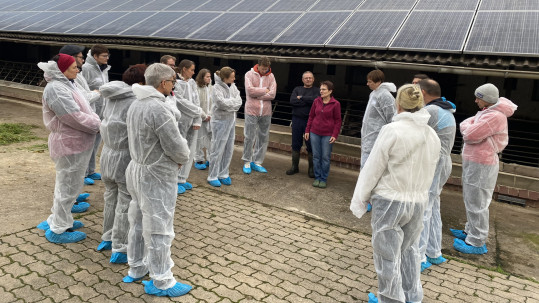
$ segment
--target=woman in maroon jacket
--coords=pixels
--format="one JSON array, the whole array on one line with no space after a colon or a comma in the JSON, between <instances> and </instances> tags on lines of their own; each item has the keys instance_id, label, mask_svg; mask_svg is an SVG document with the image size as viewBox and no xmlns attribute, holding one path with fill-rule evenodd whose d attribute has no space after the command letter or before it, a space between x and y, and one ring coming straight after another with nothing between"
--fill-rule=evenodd
<instances>
[{"instance_id":1,"label":"woman in maroon jacket","mask_svg":"<svg viewBox=\"0 0 539 303\"><path fill-rule=\"evenodd\" d=\"M320 97L314 100L313 104L310 111L309 117L304 136L305 140L310 140L312 148L315 179L312 186L322 188L326 188L327 184L327 179L330 167L330 158L333 145L337 138L340 131L342 119L341 118L341 109L340 104L333 96L333 90L334 86L332 82L328 81L323 81L320 85Z\"/></svg>"}]
</instances>

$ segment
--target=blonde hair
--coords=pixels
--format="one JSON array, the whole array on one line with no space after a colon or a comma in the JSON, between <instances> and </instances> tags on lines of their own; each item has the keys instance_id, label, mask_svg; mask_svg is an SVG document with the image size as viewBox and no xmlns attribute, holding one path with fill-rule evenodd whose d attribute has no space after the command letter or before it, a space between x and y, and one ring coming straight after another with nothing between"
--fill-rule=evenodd
<instances>
[{"instance_id":1,"label":"blonde hair","mask_svg":"<svg viewBox=\"0 0 539 303\"><path fill-rule=\"evenodd\" d=\"M420 110L424 106L423 97L419 85L411 84L407 84L400 87L397 92L396 103L404 110L410 112L414 112Z\"/></svg>"}]
</instances>

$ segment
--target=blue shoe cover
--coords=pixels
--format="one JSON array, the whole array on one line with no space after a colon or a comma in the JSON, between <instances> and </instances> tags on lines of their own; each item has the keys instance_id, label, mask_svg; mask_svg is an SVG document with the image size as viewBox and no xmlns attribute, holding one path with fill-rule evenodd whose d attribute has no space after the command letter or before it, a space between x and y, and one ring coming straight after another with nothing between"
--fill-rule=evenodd
<instances>
[{"instance_id":1,"label":"blue shoe cover","mask_svg":"<svg viewBox=\"0 0 539 303\"><path fill-rule=\"evenodd\" d=\"M427 261L425 262L421 262L421 272L422 272L426 269L432 266L433 265L429 262Z\"/></svg>"},{"instance_id":2,"label":"blue shoe cover","mask_svg":"<svg viewBox=\"0 0 539 303\"><path fill-rule=\"evenodd\" d=\"M86 177L94 180L101 180L101 174L97 173L94 173L89 175Z\"/></svg>"},{"instance_id":3,"label":"blue shoe cover","mask_svg":"<svg viewBox=\"0 0 539 303\"><path fill-rule=\"evenodd\" d=\"M78 202L83 202L91 195L88 193L83 193L79 195L76 200Z\"/></svg>"},{"instance_id":4,"label":"blue shoe cover","mask_svg":"<svg viewBox=\"0 0 539 303\"><path fill-rule=\"evenodd\" d=\"M205 164L208 168L210 163L209 162L209 161L205 161L207 162Z\"/></svg>"},{"instance_id":5,"label":"blue shoe cover","mask_svg":"<svg viewBox=\"0 0 539 303\"><path fill-rule=\"evenodd\" d=\"M177 190L177 194L182 194L186 192L186 189L182 186L179 184L178 183Z\"/></svg>"},{"instance_id":6,"label":"blue shoe cover","mask_svg":"<svg viewBox=\"0 0 539 303\"><path fill-rule=\"evenodd\" d=\"M80 213L84 212L88 210L90 206L90 204L86 202L75 202L75 203L72 208L71 212L74 213Z\"/></svg>"},{"instance_id":7,"label":"blue shoe cover","mask_svg":"<svg viewBox=\"0 0 539 303\"><path fill-rule=\"evenodd\" d=\"M155 287L152 280L149 281L145 281L141 282L144 284L144 289L147 294L158 296L162 296L175 297L181 296L187 294L192 288L190 285L182 284L178 282L172 287L165 290L162 290Z\"/></svg>"},{"instance_id":8,"label":"blue shoe cover","mask_svg":"<svg viewBox=\"0 0 539 303\"><path fill-rule=\"evenodd\" d=\"M112 253L110 260L110 263L120 264L124 264L127 263L127 254L125 253L115 252L117 253Z\"/></svg>"},{"instance_id":9,"label":"blue shoe cover","mask_svg":"<svg viewBox=\"0 0 539 303\"><path fill-rule=\"evenodd\" d=\"M186 182L184 183L178 183L178 186L180 186L184 188L186 190L191 190L193 188L192 184L188 183L190 182Z\"/></svg>"},{"instance_id":10,"label":"blue shoe cover","mask_svg":"<svg viewBox=\"0 0 539 303\"><path fill-rule=\"evenodd\" d=\"M436 258L431 258L427 256L427 262L432 263L430 264L438 265L447 261L448 260L443 257L444 256L440 256Z\"/></svg>"},{"instance_id":11,"label":"blue shoe cover","mask_svg":"<svg viewBox=\"0 0 539 303\"><path fill-rule=\"evenodd\" d=\"M47 240L53 243L59 243L57 244L66 243L73 243L78 242L85 239L87 235L83 232L77 231L73 231L70 229L66 230L65 232L61 234L56 234L49 229L45 232L45 236Z\"/></svg>"},{"instance_id":12,"label":"blue shoe cover","mask_svg":"<svg viewBox=\"0 0 539 303\"><path fill-rule=\"evenodd\" d=\"M94 185L94 183L95 183L93 179L87 177L85 178L84 179L84 184L87 185Z\"/></svg>"},{"instance_id":13,"label":"blue shoe cover","mask_svg":"<svg viewBox=\"0 0 539 303\"><path fill-rule=\"evenodd\" d=\"M367 212L371 212L372 210L372 205L373 204L369 203L367 205Z\"/></svg>"},{"instance_id":14,"label":"blue shoe cover","mask_svg":"<svg viewBox=\"0 0 539 303\"><path fill-rule=\"evenodd\" d=\"M467 235L463 230L451 229L450 230L453 236L459 239L464 241L466 239Z\"/></svg>"},{"instance_id":15,"label":"blue shoe cover","mask_svg":"<svg viewBox=\"0 0 539 303\"><path fill-rule=\"evenodd\" d=\"M231 185L231 178L229 177L223 179L219 179L220 182L224 185Z\"/></svg>"},{"instance_id":16,"label":"blue shoe cover","mask_svg":"<svg viewBox=\"0 0 539 303\"><path fill-rule=\"evenodd\" d=\"M368 303L378 303L378 299L377 299L376 295L372 294L374 293L369 293L368 295L369 301L368 299Z\"/></svg>"},{"instance_id":17,"label":"blue shoe cover","mask_svg":"<svg viewBox=\"0 0 539 303\"><path fill-rule=\"evenodd\" d=\"M247 167L243 166L243 173L247 174L251 174L251 170L252 171L250 167Z\"/></svg>"},{"instance_id":18,"label":"blue shoe cover","mask_svg":"<svg viewBox=\"0 0 539 303\"><path fill-rule=\"evenodd\" d=\"M480 247L477 247L466 244L463 240L458 239L454 239L454 243L453 246L457 251L468 254L478 254L476 255L486 254L488 251L486 247L486 244Z\"/></svg>"},{"instance_id":19,"label":"blue shoe cover","mask_svg":"<svg viewBox=\"0 0 539 303\"><path fill-rule=\"evenodd\" d=\"M126 276L121 280L125 283L132 283L136 281L142 280L146 275L142 276L143 277L135 278L131 277L128 275Z\"/></svg>"},{"instance_id":20,"label":"blue shoe cover","mask_svg":"<svg viewBox=\"0 0 539 303\"><path fill-rule=\"evenodd\" d=\"M218 180L211 180L213 181L208 181L209 184L214 187L221 187L221 182Z\"/></svg>"},{"instance_id":21,"label":"blue shoe cover","mask_svg":"<svg viewBox=\"0 0 539 303\"><path fill-rule=\"evenodd\" d=\"M111 250L112 248L112 242L110 241L103 241L98 245L97 250L98 251Z\"/></svg>"},{"instance_id":22,"label":"blue shoe cover","mask_svg":"<svg viewBox=\"0 0 539 303\"><path fill-rule=\"evenodd\" d=\"M50 229L50 227L47 221L46 220L37 225L37 227L38 229L46 231ZM80 221L75 220L73 224L73 225L72 229L74 230L82 228L85 225Z\"/></svg>"},{"instance_id":23,"label":"blue shoe cover","mask_svg":"<svg viewBox=\"0 0 539 303\"><path fill-rule=\"evenodd\" d=\"M267 173L267 170L263 167L260 165L258 165L253 162L251 162L251 166L252 170L262 173Z\"/></svg>"},{"instance_id":24,"label":"blue shoe cover","mask_svg":"<svg viewBox=\"0 0 539 303\"><path fill-rule=\"evenodd\" d=\"M201 170L205 170L207 168L206 164L202 163L199 163L201 164L195 162L194 166L196 167L194 168Z\"/></svg>"}]
</instances>

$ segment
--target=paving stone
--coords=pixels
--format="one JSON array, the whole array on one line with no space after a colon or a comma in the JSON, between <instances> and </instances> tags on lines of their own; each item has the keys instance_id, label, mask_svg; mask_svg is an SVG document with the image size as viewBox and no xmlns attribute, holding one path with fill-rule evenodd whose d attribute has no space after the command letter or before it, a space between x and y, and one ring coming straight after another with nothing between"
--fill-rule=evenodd
<instances>
[{"instance_id":1,"label":"paving stone","mask_svg":"<svg viewBox=\"0 0 539 303\"><path fill-rule=\"evenodd\" d=\"M254 277L248 276L242 273L238 273L232 276L232 278L233 278L239 282L248 284L251 287L256 287L256 286L261 284L262 282Z\"/></svg>"},{"instance_id":2,"label":"paving stone","mask_svg":"<svg viewBox=\"0 0 539 303\"><path fill-rule=\"evenodd\" d=\"M222 299L214 293L212 292L205 291L204 289L200 288L193 288L195 289L191 290L189 294L198 300L202 300L205 302L218 302ZM181 300L182 303L185 300Z\"/></svg>"},{"instance_id":3,"label":"paving stone","mask_svg":"<svg viewBox=\"0 0 539 303\"><path fill-rule=\"evenodd\" d=\"M97 274L90 274L87 270L83 270L73 274L72 277L77 281L84 283L85 285L90 287L94 285L99 282L99 279Z\"/></svg>"},{"instance_id":4,"label":"paving stone","mask_svg":"<svg viewBox=\"0 0 539 303\"><path fill-rule=\"evenodd\" d=\"M191 285L197 288L203 288L207 290L211 290L219 285L213 281L214 280L208 279L199 275L193 275L189 280L191 283Z\"/></svg>"},{"instance_id":5,"label":"paving stone","mask_svg":"<svg viewBox=\"0 0 539 303\"><path fill-rule=\"evenodd\" d=\"M15 295L12 293L8 291L6 291L2 288L0 286L0 302L11 302L16 300ZM3 276L2 279L4 278Z\"/></svg>"},{"instance_id":6,"label":"paving stone","mask_svg":"<svg viewBox=\"0 0 539 303\"><path fill-rule=\"evenodd\" d=\"M43 251L41 248L41 252L37 253L38 254L33 255L36 259L40 260L46 264L51 264L56 262L60 260L60 258L56 255L48 251Z\"/></svg>"},{"instance_id":7,"label":"paving stone","mask_svg":"<svg viewBox=\"0 0 539 303\"><path fill-rule=\"evenodd\" d=\"M219 285L224 285L229 288L232 289L233 289L241 284L241 283L234 279L230 277L227 277L219 273L209 278Z\"/></svg>"},{"instance_id":8,"label":"paving stone","mask_svg":"<svg viewBox=\"0 0 539 303\"><path fill-rule=\"evenodd\" d=\"M124 294L116 298L115 301L119 303L144 303L145 301L139 298L133 296L127 293ZM103 300L102 302L104 302Z\"/></svg>"},{"instance_id":9,"label":"paving stone","mask_svg":"<svg viewBox=\"0 0 539 303\"><path fill-rule=\"evenodd\" d=\"M265 292L261 291L261 290L244 283L234 289L240 292L248 298L254 298L257 302L261 302L259 301L266 296Z\"/></svg>"},{"instance_id":10,"label":"paving stone","mask_svg":"<svg viewBox=\"0 0 539 303\"><path fill-rule=\"evenodd\" d=\"M304 287L297 285L292 284L290 281L286 280L282 283L278 285L288 292L289 292L297 294L301 297L305 297L307 295L312 291Z\"/></svg>"},{"instance_id":11,"label":"paving stone","mask_svg":"<svg viewBox=\"0 0 539 303\"><path fill-rule=\"evenodd\" d=\"M33 289L37 290L43 287L51 285L50 284L50 283L46 278L38 276L38 274L34 272L33 272L28 275L20 277L21 280L27 285L31 285Z\"/></svg>"},{"instance_id":12,"label":"paving stone","mask_svg":"<svg viewBox=\"0 0 539 303\"><path fill-rule=\"evenodd\" d=\"M316 302L310 299L299 296L298 295L294 293L287 297L286 296L286 300L289 302L300 303L307 303Z\"/></svg>"},{"instance_id":13,"label":"paving stone","mask_svg":"<svg viewBox=\"0 0 539 303\"><path fill-rule=\"evenodd\" d=\"M26 302L37 302L37 301L45 299L45 298L41 293L41 292L35 290L30 287L30 285L27 285L21 288L18 288L12 291L14 295L18 298L22 299Z\"/></svg>"},{"instance_id":14,"label":"paving stone","mask_svg":"<svg viewBox=\"0 0 539 303\"><path fill-rule=\"evenodd\" d=\"M29 255L28 256L25 252L21 252L19 253L10 255L10 257L12 260L17 262L23 266L27 266L29 264L36 262L36 259L33 257Z\"/></svg>"},{"instance_id":15,"label":"paving stone","mask_svg":"<svg viewBox=\"0 0 539 303\"><path fill-rule=\"evenodd\" d=\"M63 272L67 275L71 275L79 270L79 268L76 264L68 262L70 261L62 258L61 260L52 264L51 265L58 270L59 270Z\"/></svg>"},{"instance_id":16,"label":"paving stone","mask_svg":"<svg viewBox=\"0 0 539 303\"><path fill-rule=\"evenodd\" d=\"M270 303L287 303L290 301L280 299L273 295L271 295L263 299L263 302Z\"/></svg>"},{"instance_id":17,"label":"paving stone","mask_svg":"<svg viewBox=\"0 0 539 303\"><path fill-rule=\"evenodd\" d=\"M107 281L103 281L91 287L94 289L98 292L104 295L110 299L112 300L113 299L123 294L123 291L116 286L112 285Z\"/></svg>"},{"instance_id":18,"label":"paving stone","mask_svg":"<svg viewBox=\"0 0 539 303\"><path fill-rule=\"evenodd\" d=\"M48 275L47 277L51 282L66 288L76 284L78 283L70 276L68 276L64 273L60 271L57 271L53 273Z\"/></svg>"},{"instance_id":19,"label":"paving stone","mask_svg":"<svg viewBox=\"0 0 539 303\"><path fill-rule=\"evenodd\" d=\"M51 298L56 302L62 302L66 300L71 297L71 295L66 289L62 288L60 288L57 284L53 284L46 287L40 289L41 293L46 296Z\"/></svg>"},{"instance_id":20,"label":"paving stone","mask_svg":"<svg viewBox=\"0 0 539 303\"><path fill-rule=\"evenodd\" d=\"M231 301L236 302L244 298L245 296L240 292L236 290L227 288L226 286L222 285L221 285L213 290L218 296L230 299Z\"/></svg>"}]
</instances>

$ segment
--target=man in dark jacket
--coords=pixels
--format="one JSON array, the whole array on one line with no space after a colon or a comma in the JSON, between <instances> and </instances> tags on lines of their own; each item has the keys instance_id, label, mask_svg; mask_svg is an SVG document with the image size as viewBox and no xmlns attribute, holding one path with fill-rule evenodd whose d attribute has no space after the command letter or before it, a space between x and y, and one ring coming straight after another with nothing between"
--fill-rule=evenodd
<instances>
[{"instance_id":1,"label":"man in dark jacket","mask_svg":"<svg viewBox=\"0 0 539 303\"><path fill-rule=\"evenodd\" d=\"M314 80L313 72L307 71L303 73L302 81L305 85L295 87L290 98L290 102L293 107L292 112L292 167L286 171L286 175L292 175L299 172L299 167L300 151L303 144L303 137L309 116L310 109L313 102L320 94L320 88L313 86ZM305 141L306 148L307 148L309 164L308 171L309 177L314 178L313 163L313 159L310 141Z\"/></svg>"}]
</instances>

